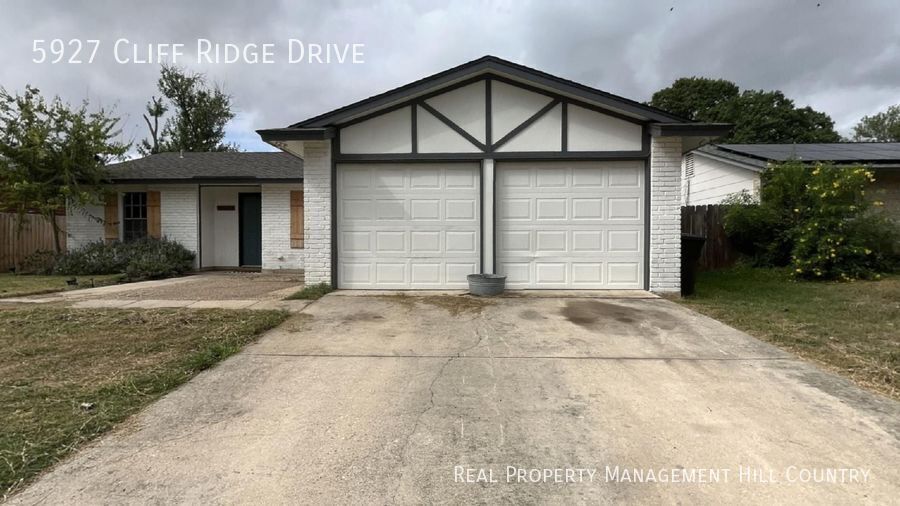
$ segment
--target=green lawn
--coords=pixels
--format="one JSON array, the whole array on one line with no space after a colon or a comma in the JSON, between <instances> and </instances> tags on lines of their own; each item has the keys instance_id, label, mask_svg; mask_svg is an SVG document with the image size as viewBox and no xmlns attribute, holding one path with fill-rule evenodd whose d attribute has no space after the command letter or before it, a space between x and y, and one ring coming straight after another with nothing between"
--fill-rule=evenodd
<instances>
[{"instance_id":1,"label":"green lawn","mask_svg":"<svg viewBox=\"0 0 900 506\"><path fill-rule=\"evenodd\" d=\"M76 276L78 286L72 287L65 282L74 276L48 275L20 275L5 273L0 275L0 298L14 297L55 292L79 288L89 288L93 286L102 286L118 283L124 277L120 274L87 276Z\"/></svg>"},{"instance_id":2,"label":"green lawn","mask_svg":"<svg viewBox=\"0 0 900 506\"><path fill-rule=\"evenodd\" d=\"M678 301L691 308L843 374L859 384L900 400L900 283L900 276L893 276L877 281L860 281L849 283L804 282L791 280L787 270L740 267L722 271L702 273L698 277L695 295Z\"/></svg>"},{"instance_id":3,"label":"green lawn","mask_svg":"<svg viewBox=\"0 0 900 506\"><path fill-rule=\"evenodd\" d=\"M98 310L43 308L0 308L0 436L0 501L16 490L42 470L51 465L82 444L96 437L204 369L235 353L261 333L281 323L288 315L279 311L192 310L182 309L136 310Z\"/></svg>"}]
</instances>

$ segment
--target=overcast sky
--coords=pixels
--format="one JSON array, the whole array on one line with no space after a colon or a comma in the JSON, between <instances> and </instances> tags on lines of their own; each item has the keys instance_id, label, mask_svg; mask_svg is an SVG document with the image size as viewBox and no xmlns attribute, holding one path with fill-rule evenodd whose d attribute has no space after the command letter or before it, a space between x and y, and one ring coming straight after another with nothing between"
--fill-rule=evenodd
<instances>
[{"instance_id":1,"label":"overcast sky","mask_svg":"<svg viewBox=\"0 0 900 506\"><path fill-rule=\"evenodd\" d=\"M859 118L900 102L900 11L895 1L774 0L770 1L640 1L451 1L421 2L383 1L350 2L332 1L97 1L89 2L0 0L0 87L19 91L28 83L73 103L86 99L96 106L113 107L123 118L123 136L135 142L148 134L140 116L149 97L155 94L158 64L116 63L114 45L122 37L140 46L139 59L147 59L147 44L183 43L185 53L176 63L207 74L233 96L237 116L228 128L228 139L251 151L271 149L257 138L254 129L284 126L488 54L492 54L642 102L678 77L695 75L730 79L743 88L780 89L797 102L828 113L845 135ZM225 44L275 43L274 64L196 62L196 45L199 38ZM288 39L311 44L363 44L364 64L288 63ZM32 63L34 39L59 39L101 40L93 63ZM131 46L120 45L119 56L133 58ZM90 51L86 45L80 56L85 60Z\"/></svg>"}]
</instances>

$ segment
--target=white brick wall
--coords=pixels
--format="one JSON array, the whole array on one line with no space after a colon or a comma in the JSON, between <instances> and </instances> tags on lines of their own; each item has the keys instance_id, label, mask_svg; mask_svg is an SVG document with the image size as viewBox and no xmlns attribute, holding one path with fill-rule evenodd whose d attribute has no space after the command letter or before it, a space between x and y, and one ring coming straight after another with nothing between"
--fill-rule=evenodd
<instances>
[{"instance_id":1,"label":"white brick wall","mask_svg":"<svg viewBox=\"0 0 900 506\"><path fill-rule=\"evenodd\" d=\"M681 228L680 209L682 141L680 137L652 137L651 142L651 159L650 246L650 290L656 292L680 292L681 249L680 244Z\"/></svg>"},{"instance_id":2,"label":"white brick wall","mask_svg":"<svg viewBox=\"0 0 900 506\"><path fill-rule=\"evenodd\" d=\"M66 230L67 234L66 241L66 246L69 251L79 248L91 242L103 240L104 236L104 226L101 220L104 218L104 206L100 205L95 205L77 209L67 206Z\"/></svg>"},{"instance_id":3,"label":"white brick wall","mask_svg":"<svg viewBox=\"0 0 900 506\"><path fill-rule=\"evenodd\" d=\"M331 229L332 225L331 204L332 183L331 178L331 141L306 141L303 146L304 174L304 258L305 283L312 284L324 282L330 284L332 268L331 261Z\"/></svg>"},{"instance_id":4,"label":"white brick wall","mask_svg":"<svg viewBox=\"0 0 900 506\"><path fill-rule=\"evenodd\" d=\"M303 186L299 184L270 184L262 186L262 268L266 270L278 270L282 269L297 270L304 269L304 249L292 249L290 243L290 191L302 190Z\"/></svg>"},{"instance_id":5,"label":"white brick wall","mask_svg":"<svg viewBox=\"0 0 900 506\"><path fill-rule=\"evenodd\" d=\"M198 185L166 185L162 186L148 187L148 190L160 191L160 209L161 231L163 236L178 242L191 251L198 252ZM195 260L195 268L199 263L199 254Z\"/></svg>"}]
</instances>

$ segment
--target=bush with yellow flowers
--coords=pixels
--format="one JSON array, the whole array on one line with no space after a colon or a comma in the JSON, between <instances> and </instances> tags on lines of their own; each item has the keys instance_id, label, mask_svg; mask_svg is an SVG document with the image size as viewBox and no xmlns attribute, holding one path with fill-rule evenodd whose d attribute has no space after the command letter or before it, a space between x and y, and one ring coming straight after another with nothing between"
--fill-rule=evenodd
<instances>
[{"instance_id":1,"label":"bush with yellow flowers","mask_svg":"<svg viewBox=\"0 0 900 506\"><path fill-rule=\"evenodd\" d=\"M836 280L869 279L896 268L898 237L898 227L879 210L880 203L867 198L866 190L875 180L874 172L864 167L841 167L830 164L808 165L795 160L768 168L763 174L759 198L751 201L747 197L732 199L725 220L726 231L741 251L750 255L758 265L779 266L790 265L795 277L807 279Z\"/></svg>"}]
</instances>

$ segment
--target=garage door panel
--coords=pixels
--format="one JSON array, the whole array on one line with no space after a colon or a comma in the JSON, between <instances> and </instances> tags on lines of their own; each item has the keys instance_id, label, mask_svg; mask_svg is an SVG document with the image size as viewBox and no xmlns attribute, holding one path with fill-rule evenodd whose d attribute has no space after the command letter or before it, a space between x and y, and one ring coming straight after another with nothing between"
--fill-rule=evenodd
<instances>
[{"instance_id":1,"label":"garage door panel","mask_svg":"<svg viewBox=\"0 0 900 506\"><path fill-rule=\"evenodd\" d=\"M338 166L338 286L344 288L443 288L465 286L467 274L480 271L479 169L477 164L344 164Z\"/></svg>"},{"instance_id":2,"label":"garage door panel","mask_svg":"<svg viewBox=\"0 0 900 506\"><path fill-rule=\"evenodd\" d=\"M376 265L376 275L375 282L380 285L406 285L406 280L405 274L406 272L406 262L397 262L393 263L379 262Z\"/></svg>"},{"instance_id":3,"label":"garage door panel","mask_svg":"<svg viewBox=\"0 0 900 506\"><path fill-rule=\"evenodd\" d=\"M536 211L535 216L537 221L558 220L564 220L568 219L567 206L567 199L563 198L537 198L535 201L535 207Z\"/></svg>"},{"instance_id":4,"label":"garage door panel","mask_svg":"<svg viewBox=\"0 0 900 506\"><path fill-rule=\"evenodd\" d=\"M373 202L369 199L348 199L341 203L344 218L348 220L371 220L373 216Z\"/></svg>"},{"instance_id":5,"label":"garage door panel","mask_svg":"<svg viewBox=\"0 0 900 506\"><path fill-rule=\"evenodd\" d=\"M441 233L438 229L433 231L410 231L411 241L411 253L416 255L429 254L427 255L439 254L441 250Z\"/></svg>"},{"instance_id":6,"label":"garage door panel","mask_svg":"<svg viewBox=\"0 0 900 506\"><path fill-rule=\"evenodd\" d=\"M604 234L602 230L572 230L572 247L571 252L576 253L586 253L597 254L603 252L603 236Z\"/></svg>"},{"instance_id":7,"label":"garage door panel","mask_svg":"<svg viewBox=\"0 0 900 506\"><path fill-rule=\"evenodd\" d=\"M340 265L340 269L341 275L345 281L349 283L368 284L373 283L372 272L373 265L369 263L341 262Z\"/></svg>"},{"instance_id":8,"label":"garage door panel","mask_svg":"<svg viewBox=\"0 0 900 506\"><path fill-rule=\"evenodd\" d=\"M568 245L568 233L564 230L537 230L535 233L535 250L536 254L549 253L567 252L569 248Z\"/></svg>"},{"instance_id":9,"label":"garage door panel","mask_svg":"<svg viewBox=\"0 0 900 506\"><path fill-rule=\"evenodd\" d=\"M445 221L475 221L477 218L477 203L475 199L447 199L445 202Z\"/></svg>"},{"instance_id":10,"label":"garage door panel","mask_svg":"<svg viewBox=\"0 0 900 506\"><path fill-rule=\"evenodd\" d=\"M497 164L497 190L495 196L498 208L497 228L497 271L506 275L508 285L513 288L641 288L644 267L643 162L511 162Z\"/></svg>"},{"instance_id":11,"label":"garage door panel","mask_svg":"<svg viewBox=\"0 0 900 506\"><path fill-rule=\"evenodd\" d=\"M640 252L642 234L638 231L634 230L608 230L607 235L608 251L612 253L620 252L635 253Z\"/></svg>"},{"instance_id":12,"label":"garage door panel","mask_svg":"<svg viewBox=\"0 0 900 506\"><path fill-rule=\"evenodd\" d=\"M625 286L630 286L639 282L640 265L636 262L610 262L607 264L608 280L608 284L612 286L616 285Z\"/></svg>"},{"instance_id":13,"label":"garage door panel","mask_svg":"<svg viewBox=\"0 0 900 506\"><path fill-rule=\"evenodd\" d=\"M573 220L602 220L604 215L603 210L603 198L574 198L572 201L572 211L571 216Z\"/></svg>"},{"instance_id":14,"label":"garage door panel","mask_svg":"<svg viewBox=\"0 0 900 506\"><path fill-rule=\"evenodd\" d=\"M568 281L568 263L560 262L535 262L535 281L537 285L566 285Z\"/></svg>"},{"instance_id":15,"label":"garage door panel","mask_svg":"<svg viewBox=\"0 0 900 506\"><path fill-rule=\"evenodd\" d=\"M445 286L453 288L458 288L467 286L467 275L469 274L478 272L478 263L473 261L474 262L460 262L462 263L448 262L445 265L446 275Z\"/></svg>"},{"instance_id":16,"label":"garage door panel","mask_svg":"<svg viewBox=\"0 0 900 506\"><path fill-rule=\"evenodd\" d=\"M641 173L630 168L618 167L614 167L607 170L610 189L611 188L632 188L636 189L641 187L642 174Z\"/></svg>"},{"instance_id":17,"label":"garage door panel","mask_svg":"<svg viewBox=\"0 0 900 506\"><path fill-rule=\"evenodd\" d=\"M603 277L603 262L574 262L571 264L572 272L573 285L577 286L582 285L602 285L604 280Z\"/></svg>"},{"instance_id":18,"label":"garage door panel","mask_svg":"<svg viewBox=\"0 0 900 506\"><path fill-rule=\"evenodd\" d=\"M392 252L395 253L404 253L407 251L406 244L406 233L401 231L378 231L375 233L376 241L375 254Z\"/></svg>"},{"instance_id":19,"label":"garage door panel","mask_svg":"<svg viewBox=\"0 0 900 506\"><path fill-rule=\"evenodd\" d=\"M477 173L469 167L461 168L455 168L452 167L445 169L446 189L476 190L478 186L477 183Z\"/></svg>"},{"instance_id":20,"label":"garage door panel","mask_svg":"<svg viewBox=\"0 0 900 506\"><path fill-rule=\"evenodd\" d=\"M641 197L611 197L607 199L607 218L610 220L641 220Z\"/></svg>"},{"instance_id":21,"label":"garage door panel","mask_svg":"<svg viewBox=\"0 0 900 506\"><path fill-rule=\"evenodd\" d=\"M440 212L441 203L440 199L429 199L425 200L421 199L417 199L413 200L410 200L410 219L416 221L440 220L441 217Z\"/></svg>"},{"instance_id":22,"label":"garage door panel","mask_svg":"<svg viewBox=\"0 0 900 506\"><path fill-rule=\"evenodd\" d=\"M419 262L411 262L410 267L411 278L410 281L412 286L433 285L437 285L442 283L441 274L442 267L440 262L429 262L425 263Z\"/></svg>"}]
</instances>

